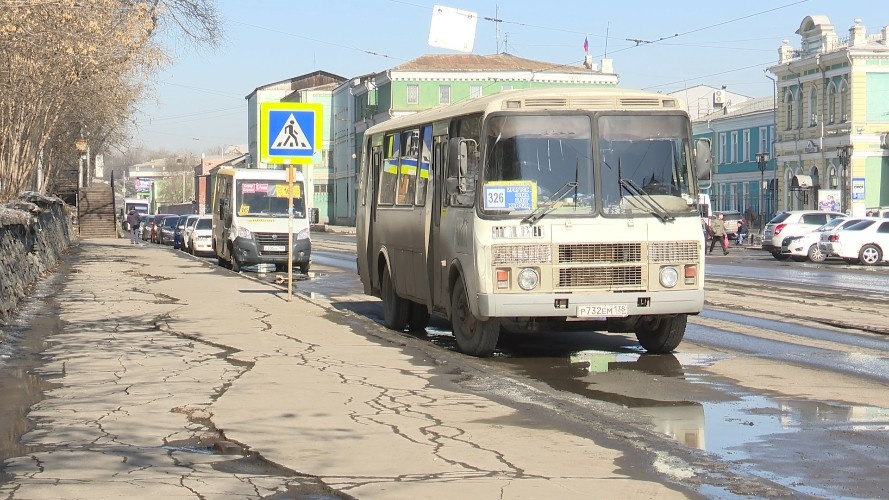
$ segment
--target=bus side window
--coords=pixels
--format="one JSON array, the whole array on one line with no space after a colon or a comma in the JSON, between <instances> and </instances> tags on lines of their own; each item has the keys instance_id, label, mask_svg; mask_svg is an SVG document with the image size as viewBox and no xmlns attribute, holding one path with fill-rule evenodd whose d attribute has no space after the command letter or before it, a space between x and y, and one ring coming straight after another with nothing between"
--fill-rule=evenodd
<instances>
[{"instance_id":1,"label":"bus side window","mask_svg":"<svg viewBox=\"0 0 889 500\"><path fill-rule=\"evenodd\" d=\"M378 200L380 205L393 205L395 201L396 190L398 177L398 167L401 147L400 138L400 134L388 134L384 140L384 158L380 176Z\"/></svg>"},{"instance_id":2,"label":"bus side window","mask_svg":"<svg viewBox=\"0 0 889 500\"><path fill-rule=\"evenodd\" d=\"M419 146L419 130L414 129L403 133L403 153L399 163L398 180L396 200L396 205L412 205L414 201L416 183L418 166Z\"/></svg>"},{"instance_id":3,"label":"bus side window","mask_svg":"<svg viewBox=\"0 0 889 500\"><path fill-rule=\"evenodd\" d=\"M434 171L432 168L432 126L425 126L422 130L422 139L420 155L418 162L418 173L415 204L418 206L426 206L427 188L430 177Z\"/></svg>"}]
</instances>

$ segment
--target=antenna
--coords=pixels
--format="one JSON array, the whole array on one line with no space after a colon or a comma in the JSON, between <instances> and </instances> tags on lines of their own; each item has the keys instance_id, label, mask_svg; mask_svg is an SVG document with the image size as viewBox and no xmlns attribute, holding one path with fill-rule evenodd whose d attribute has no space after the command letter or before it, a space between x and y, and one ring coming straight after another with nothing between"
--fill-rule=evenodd
<instances>
[{"instance_id":1,"label":"antenna","mask_svg":"<svg viewBox=\"0 0 889 500\"><path fill-rule=\"evenodd\" d=\"M499 26L500 22L499 21L499 4L495 4L495 17L498 22L495 22L495 35L496 53L499 54L500 52L500 45Z\"/></svg>"}]
</instances>

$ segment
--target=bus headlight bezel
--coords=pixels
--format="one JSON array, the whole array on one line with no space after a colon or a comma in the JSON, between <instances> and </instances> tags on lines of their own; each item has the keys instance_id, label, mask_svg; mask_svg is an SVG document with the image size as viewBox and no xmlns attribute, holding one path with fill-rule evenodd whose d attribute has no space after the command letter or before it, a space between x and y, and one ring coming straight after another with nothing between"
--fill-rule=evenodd
<instances>
[{"instance_id":1,"label":"bus headlight bezel","mask_svg":"<svg viewBox=\"0 0 889 500\"><path fill-rule=\"evenodd\" d=\"M534 268L523 268L516 274L516 284L522 289L528 291L533 290L539 286L540 282L540 274L538 270Z\"/></svg>"},{"instance_id":2,"label":"bus headlight bezel","mask_svg":"<svg viewBox=\"0 0 889 500\"><path fill-rule=\"evenodd\" d=\"M676 287L679 281L679 273L677 267L673 266L662 266L659 272L659 281L662 286L666 288L672 288Z\"/></svg>"}]
</instances>

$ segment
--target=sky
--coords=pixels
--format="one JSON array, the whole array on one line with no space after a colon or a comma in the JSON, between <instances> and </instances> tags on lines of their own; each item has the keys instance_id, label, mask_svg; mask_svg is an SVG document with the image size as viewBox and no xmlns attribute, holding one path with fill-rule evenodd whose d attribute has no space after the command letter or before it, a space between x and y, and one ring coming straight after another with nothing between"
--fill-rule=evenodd
<instances>
[{"instance_id":1,"label":"sky","mask_svg":"<svg viewBox=\"0 0 889 500\"><path fill-rule=\"evenodd\" d=\"M258 87L319 70L347 78L381 72L425 54L458 52L428 46L433 7L439 5L478 13L473 54L488 55L505 52L520 57L559 64L582 65L584 39L588 39L589 53L597 64L604 57L611 58L621 86L665 93L704 84L751 97L772 96L774 86L764 69L777 63L778 49L785 38L797 49L801 41L796 32L806 15L826 15L842 39L858 17L871 35L889 24L889 9L874 0L752 0L745 2L683 0L676 2L627 0L620 2L565 0L431 0L217 0L225 36L217 48L196 48L180 42L164 42L173 60L149 85L154 92L140 104L131 133L131 146L180 153L219 154L224 147L247 144L247 96Z\"/></svg>"}]
</instances>

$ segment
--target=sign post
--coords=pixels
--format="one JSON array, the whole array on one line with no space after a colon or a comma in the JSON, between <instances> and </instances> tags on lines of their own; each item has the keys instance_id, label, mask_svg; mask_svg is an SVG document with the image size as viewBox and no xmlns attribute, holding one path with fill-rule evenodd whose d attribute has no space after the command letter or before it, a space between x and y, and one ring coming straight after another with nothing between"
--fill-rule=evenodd
<instances>
[{"instance_id":1,"label":"sign post","mask_svg":"<svg viewBox=\"0 0 889 500\"><path fill-rule=\"evenodd\" d=\"M287 170L288 190L288 302L292 301L293 255L293 227L294 211L293 202L295 173L295 165L312 164L316 153L320 152L322 141L322 105L318 103L280 102L262 102L260 106L260 142L259 161L268 164L284 165ZM306 215L310 209L307 199L306 206Z\"/></svg>"}]
</instances>

